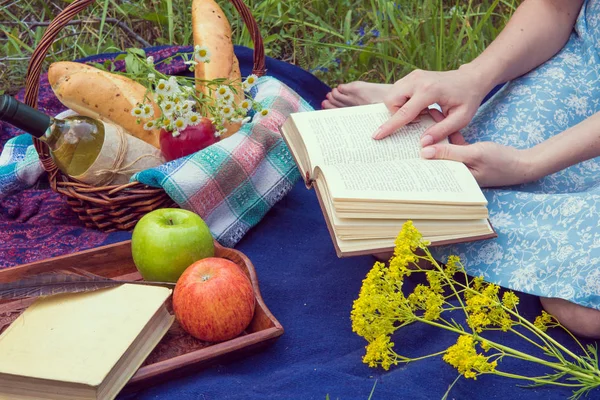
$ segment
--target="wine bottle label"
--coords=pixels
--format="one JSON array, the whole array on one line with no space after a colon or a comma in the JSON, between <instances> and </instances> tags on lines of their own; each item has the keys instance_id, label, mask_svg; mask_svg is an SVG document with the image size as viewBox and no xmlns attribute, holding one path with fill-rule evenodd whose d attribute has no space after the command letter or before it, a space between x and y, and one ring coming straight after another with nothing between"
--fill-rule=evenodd
<instances>
[{"instance_id":1,"label":"wine bottle label","mask_svg":"<svg viewBox=\"0 0 600 400\"><path fill-rule=\"evenodd\" d=\"M159 149L127 133L124 129L119 126L107 123L104 123L105 135L102 147L98 156L92 165L84 173L72 177L76 179L94 186L118 185L128 183L131 176L140 171L158 166L165 162ZM69 110L70 115L76 114ZM66 117L63 112L62 118Z\"/></svg>"}]
</instances>

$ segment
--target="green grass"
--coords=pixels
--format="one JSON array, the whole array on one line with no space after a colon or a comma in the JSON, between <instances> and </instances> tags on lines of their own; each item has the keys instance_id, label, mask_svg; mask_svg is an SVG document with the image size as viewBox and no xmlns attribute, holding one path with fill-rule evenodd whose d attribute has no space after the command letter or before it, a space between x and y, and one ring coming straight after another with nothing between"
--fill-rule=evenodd
<instances>
[{"instance_id":1,"label":"green grass","mask_svg":"<svg viewBox=\"0 0 600 400\"><path fill-rule=\"evenodd\" d=\"M519 0L487 0L455 1L428 0L290 0L245 0L260 26L265 43L267 55L295 64L312 71L329 84L358 79L379 82L393 82L416 68L436 70L455 68L479 54L498 34L518 4ZM132 0L127 2L111 0L97 0L95 4L75 18L80 22L65 27L51 49L46 61L70 60L90 55L121 50L127 47L166 44L188 45L192 43L190 0ZM40 0L0 0L0 89L12 94L23 86L28 60L46 26L68 2L64 1L48 2ZM232 24L235 44L253 46L247 30L229 2L220 0Z\"/></svg>"}]
</instances>

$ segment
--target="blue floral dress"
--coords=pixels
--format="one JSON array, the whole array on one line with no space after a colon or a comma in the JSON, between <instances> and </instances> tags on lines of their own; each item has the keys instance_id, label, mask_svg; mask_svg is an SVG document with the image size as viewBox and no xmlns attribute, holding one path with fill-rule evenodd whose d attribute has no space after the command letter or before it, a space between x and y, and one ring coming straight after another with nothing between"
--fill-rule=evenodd
<instances>
[{"instance_id":1,"label":"blue floral dress","mask_svg":"<svg viewBox=\"0 0 600 400\"><path fill-rule=\"evenodd\" d=\"M508 288L544 297L557 297L600 310L600 157L596 157L532 183L499 189L485 189L491 221L498 234L498 239L442 247L431 249L435 257L444 260L450 254L459 255L471 275L483 275L487 280ZM600 111L600 0L589 0L584 3L569 41L557 55L536 69L506 85L482 106L471 123L463 132L467 142L491 141L519 148L531 147L579 123Z\"/></svg>"}]
</instances>

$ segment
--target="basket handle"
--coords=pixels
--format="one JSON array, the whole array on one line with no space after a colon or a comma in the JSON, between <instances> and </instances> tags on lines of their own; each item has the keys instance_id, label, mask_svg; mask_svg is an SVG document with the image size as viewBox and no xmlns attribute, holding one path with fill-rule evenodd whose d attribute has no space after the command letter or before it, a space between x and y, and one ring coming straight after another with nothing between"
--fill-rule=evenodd
<instances>
[{"instance_id":1,"label":"basket handle","mask_svg":"<svg viewBox=\"0 0 600 400\"><path fill-rule=\"evenodd\" d=\"M67 23L76 15L96 0L76 0L57 15L47 28L32 55L29 63L27 73L25 97L24 99L25 103L35 108L37 105L39 90L39 79L44 61L46 57L48 50L54 42L58 34ZM241 0L230 0L242 18L250 34L254 44L253 61L253 73L259 76L263 76L266 72L265 63L265 56L263 40L257 23L247 5Z\"/></svg>"},{"instance_id":2,"label":"basket handle","mask_svg":"<svg viewBox=\"0 0 600 400\"><path fill-rule=\"evenodd\" d=\"M56 16L47 28L32 55L28 66L25 91L24 102L33 108L37 108L39 89L39 80L43 64L49 49L62 29L72 18L96 0L75 0ZM250 34L254 44L253 61L253 73L258 76L262 76L266 74L264 45L259 27L250 10L242 0L230 0L242 18ZM39 155L44 169L52 175L51 183L55 184L55 176L58 171L57 167L50 156L49 150L45 144L33 137L34 145Z\"/></svg>"}]
</instances>

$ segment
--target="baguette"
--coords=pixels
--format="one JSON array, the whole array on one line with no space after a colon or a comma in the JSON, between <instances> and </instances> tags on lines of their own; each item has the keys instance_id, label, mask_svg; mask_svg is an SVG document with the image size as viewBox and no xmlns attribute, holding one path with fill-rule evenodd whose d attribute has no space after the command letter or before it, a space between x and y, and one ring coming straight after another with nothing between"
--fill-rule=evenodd
<instances>
[{"instance_id":1,"label":"baguette","mask_svg":"<svg viewBox=\"0 0 600 400\"><path fill-rule=\"evenodd\" d=\"M48 76L51 87L62 104L79 114L98 119L121 126L128 133L160 149L159 135L161 130L144 130L143 125L136 122L136 118L131 115L131 111L138 103L148 103L144 99L147 89L142 85L126 77L101 70L91 66L74 62L57 62L50 65ZM160 108L153 102L155 118L160 116Z\"/></svg>"},{"instance_id":2,"label":"baguette","mask_svg":"<svg viewBox=\"0 0 600 400\"><path fill-rule=\"evenodd\" d=\"M210 51L211 58L209 63L199 63L195 68L196 90L210 96L209 89L201 81L226 78L226 83L235 88L235 105L240 104L244 97L241 82L241 74L238 60L234 53L231 27L223 11L214 0L192 0L192 25L194 45L204 46ZM239 130L241 123L226 124L227 132L220 137L224 138L231 135Z\"/></svg>"}]
</instances>

